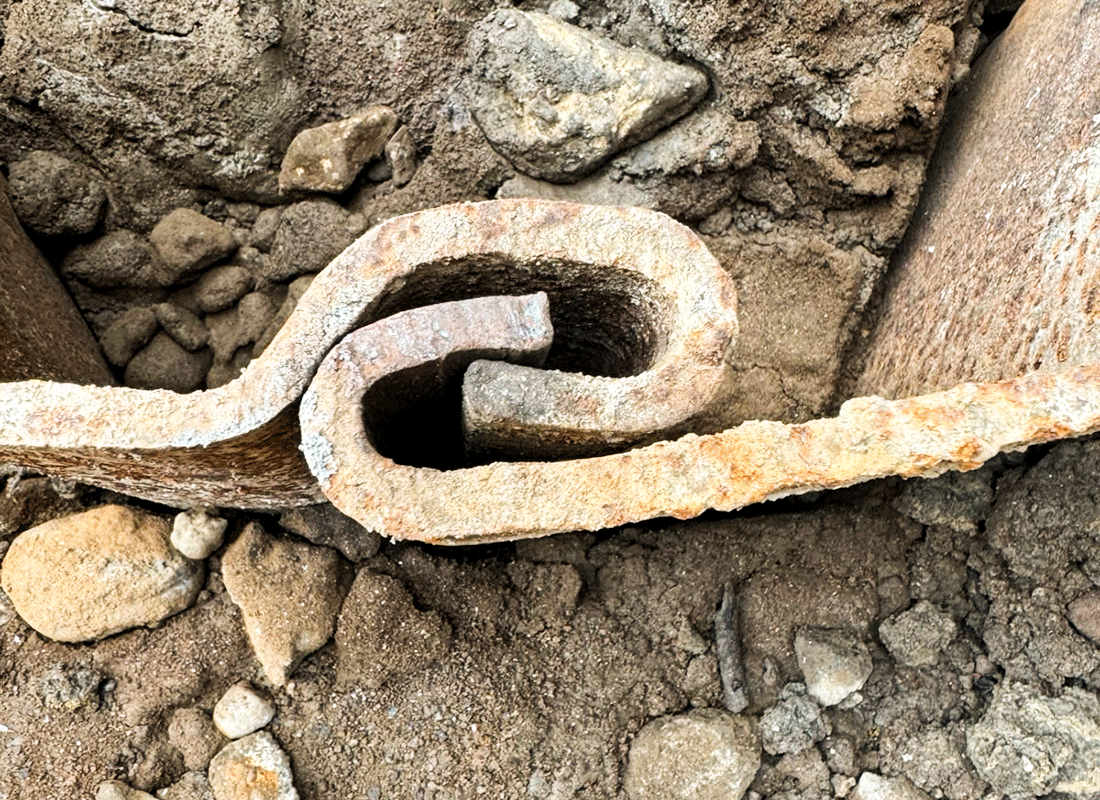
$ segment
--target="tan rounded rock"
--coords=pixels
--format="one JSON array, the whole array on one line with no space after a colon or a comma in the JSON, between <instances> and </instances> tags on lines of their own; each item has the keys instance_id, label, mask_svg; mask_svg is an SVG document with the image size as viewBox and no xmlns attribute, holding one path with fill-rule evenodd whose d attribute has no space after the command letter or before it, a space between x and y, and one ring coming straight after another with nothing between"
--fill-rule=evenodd
<instances>
[{"instance_id":1,"label":"tan rounded rock","mask_svg":"<svg viewBox=\"0 0 1100 800\"><path fill-rule=\"evenodd\" d=\"M760 739L753 723L746 718L705 707L682 715L661 718L650 722L640 731L631 746L624 784L628 796L633 800L670 800L677 798L696 800L740 800L760 766Z\"/></svg>"},{"instance_id":2,"label":"tan rounded rock","mask_svg":"<svg viewBox=\"0 0 1100 800\"><path fill-rule=\"evenodd\" d=\"M189 607L202 587L205 573L202 564L185 558L170 545L170 522L159 517L121 505L108 505L46 522L23 533L13 542L3 562L2 585L20 616L36 631L55 640L73 642L96 640L134 627L156 623Z\"/></svg>"},{"instance_id":3,"label":"tan rounded rock","mask_svg":"<svg viewBox=\"0 0 1100 800\"><path fill-rule=\"evenodd\" d=\"M232 742L220 751L212 760L208 773L210 785L217 800L298 800L299 796L294 786L289 758L269 733L262 731Z\"/></svg>"}]
</instances>

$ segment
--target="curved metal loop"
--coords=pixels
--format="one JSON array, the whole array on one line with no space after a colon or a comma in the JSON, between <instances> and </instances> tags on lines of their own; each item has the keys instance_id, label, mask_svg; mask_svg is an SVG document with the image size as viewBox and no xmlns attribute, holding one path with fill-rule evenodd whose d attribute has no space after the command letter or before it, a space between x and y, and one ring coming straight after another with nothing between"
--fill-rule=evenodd
<instances>
[{"instance_id":1,"label":"curved metal loop","mask_svg":"<svg viewBox=\"0 0 1100 800\"><path fill-rule=\"evenodd\" d=\"M489 427L534 432L521 447L554 439L574 441L587 450L676 433L705 422L731 377L726 360L736 334L735 293L729 277L690 230L658 212L535 200L503 200L441 207L391 219L363 235L319 274L273 342L235 381L216 389L189 394L32 381L0 384L0 459L172 505L204 504L271 510L324 499L301 456L294 408L327 351L349 331L402 310L444 300L545 290L549 295L561 336L549 365L576 371L531 373L507 366L481 383L486 392L467 406L474 440ZM509 408L489 400L514 397L517 385L527 400ZM592 363L605 375L580 374Z\"/></svg>"}]
</instances>

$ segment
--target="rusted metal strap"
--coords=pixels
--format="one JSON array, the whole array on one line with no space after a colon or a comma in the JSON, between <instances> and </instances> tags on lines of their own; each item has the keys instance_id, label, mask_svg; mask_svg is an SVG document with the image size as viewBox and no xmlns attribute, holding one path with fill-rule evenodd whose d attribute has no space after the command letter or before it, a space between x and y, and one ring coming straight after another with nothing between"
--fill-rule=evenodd
<instances>
[{"instance_id":1,"label":"rusted metal strap","mask_svg":"<svg viewBox=\"0 0 1100 800\"><path fill-rule=\"evenodd\" d=\"M650 441L711 425L731 375L727 360L737 332L735 291L728 276L692 231L657 212L531 200L507 200L436 208L389 220L361 237L320 273L274 341L235 381L217 389L189 394L32 381L0 384L0 462L12 462L172 505L204 504L269 510L324 500L299 451L296 405L324 355L348 332L398 312L444 300L545 291L558 333L544 372L505 363L482 373L467 396L466 415L471 440L484 450L540 450L561 457ZM511 432L503 443L493 432L503 427Z\"/></svg>"},{"instance_id":2,"label":"rusted metal strap","mask_svg":"<svg viewBox=\"0 0 1100 800\"><path fill-rule=\"evenodd\" d=\"M449 544L515 539L574 530L592 530L658 517L690 518L708 509L729 510L791 494L844 486L888 475L924 476L975 468L998 452L1100 429L1100 365L1028 376L999 383L961 385L944 392L892 402L869 396L844 403L838 416L797 425L755 421L718 433L695 434L713 424L729 381L729 353L736 334L735 297L729 278L689 230L654 212L531 201L508 201L446 207L391 220L363 237L320 274L270 348L231 385L189 395L31 381L0 385L0 457L169 504L275 508L330 499L339 509L386 536ZM466 464L464 453L450 469L392 459L385 449L429 422L400 415L422 395L445 394L462 383L450 427L463 430L473 455L508 453L519 460Z\"/></svg>"},{"instance_id":3,"label":"rusted metal strap","mask_svg":"<svg viewBox=\"0 0 1100 800\"><path fill-rule=\"evenodd\" d=\"M965 384L943 392L897 401L868 396L844 403L838 416L797 425L754 421L717 434L688 436L615 454L555 462L503 462L446 471L397 464L374 450L357 408L370 387L393 372L443 364L458 349L466 353L478 340L442 337L424 322L433 315L441 327L454 318L463 331L456 304L416 310L384 331L379 325L357 331L332 351L319 370L301 406L307 459L326 496L343 512L387 536L444 544L460 544L525 538L567 531L594 530L658 517L691 518L709 509L728 511L793 494L842 487L886 476L929 477L951 470L972 470L999 452L1100 430L1100 365L1056 373L1034 373L1015 380L989 384ZM388 353L383 359L364 357L364 353ZM402 349L406 359L399 361L394 349ZM387 344L393 340L404 342L403 349Z\"/></svg>"}]
</instances>

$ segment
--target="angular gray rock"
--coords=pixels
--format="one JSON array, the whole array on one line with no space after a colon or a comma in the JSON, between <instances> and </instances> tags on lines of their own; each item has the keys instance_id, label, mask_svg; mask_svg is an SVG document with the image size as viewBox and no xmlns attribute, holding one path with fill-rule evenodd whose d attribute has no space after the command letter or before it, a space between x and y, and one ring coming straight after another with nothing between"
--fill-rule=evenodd
<instances>
[{"instance_id":1,"label":"angular gray rock","mask_svg":"<svg viewBox=\"0 0 1100 800\"><path fill-rule=\"evenodd\" d=\"M349 188L363 167L382 154L396 126L396 115L386 106L372 106L361 110L346 118L301 131L293 139L283 159L279 179L279 190L284 193L298 190L339 194Z\"/></svg>"},{"instance_id":2,"label":"angular gray rock","mask_svg":"<svg viewBox=\"0 0 1100 800\"><path fill-rule=\"evenodd\" d=\"M98 224L103 215L107 198L104 181L100 175L90 168L49 151L34 151L9 166L9 179L12 204L22 223L38 233L48 236L82 235L90 233Z\"/></svg>"},{"instance_id":3,"label":"angular gray rock","mask_svg":"<svg viewBox=\"0 0 1100 800\"><path fill-rule=\"evenodd\" d=\"M822 718L818 704L808 696L806 685L799 683L790 683L782 689L777 703L765 711L760 720L760 731L764 749L774 755L800 752L825 738L830 732L828 723Z\"/></svg>"},{"instance_id":4,"label":"angular gray rock","mask_svg":"<svg viewBox=\"0 0 1100 800\"><path fill-rule=\"evenodd\" d=\"M160 271L159 260L147 239L131 231L120 229L109 233L73 250L65 257L60 266L60 272L66 279L74 279L96 288L150 288L158 285L157 276Z\"/></svg>"},{"instance_id":5,"label":"angular gray rock","mask_svg":"<svg viewBox=\"0 0 1100 800\"><path fill-rule=\"evenodd\" d=\"M631 800L740 800L760 767L761 760L759 735L751 719L704 707L682 715L659 718L644 725L631 744L623 785Z\"/></svg>"},{"instance_id":6,"label":"angular gray rock","mask_svg":"<svg viewBox=\"0 0 1100 800\"><path fill-rule=\"evenodd\" d=\"M212 356L208 351L188 352L166 333L161 330L127 364L123 380L126 386L143 389L167 389L181 393L187 393L202 389Z\"/></svg>"},{"instance_id":7,"label":"angular gray rock","mask_svg":"<svg viewBox=\"0 0 1100 800\"><path fill-rule=\"evenodd\" d=\"M276 686L284 686L288 676L304 658L326 643L336 627L336 617L352 579L351 569L335 550L270 536L256 523L251 523L227 549L222 560L222 575L230 598L241 608L248 637L268 679Z\"/></svg>"},{"instance_id":8,"label":"angular gray rock","mask_svg":"<svg viewBox=\"0 0 1100 800\"><path fill-rule=\"evenodd\" d=\"M849 630L815 627L801 628L795 635L795 653L810 696L824 707L838 704L862 687L871 673L873 665L869 651L856 632Z\"/></svg>"},{"instance_id":9,"label":"angular gray rock","mask_svg":"<svg viewBox=\"0 0 1100 800\"><path fill-rule=\"evenodd\" d=\"M1095 694L1073 687L1064 689L1059 697L1046 697L1035 687L1029 684L1006 681L995 690L992 703L981 720L967 731L967 754L982 778L989 782L997 793L1012 797L1046 795L1054 792L1071 798L1092 798L1100 794L1100 703Z\"/></svg>"},{"instance_id":10,"label":"angular gray rock","mask_svg":"<svg viewBox=\"0 0 1100 800\"><path fill-rule=\"evenodd\" d=\"M108 679L100 673L81 665L54 665L35 680L35 688L45 708L70 712L84 709L97 710L100 705L99 687Z\"/></svg>"},{"instance_id":11,"label":"angular gray rock","mask_svg":"<svg viewBox=\"0 0 1100 800\"><path fill-rule=\"evenodd\" d=\"M92 641L134 627L156 623L189 607L202 587L205 574L202 564L185 558L171 547L169 521L145 512L118 505L109 505L46 522L21 534L12 543L4 559L0 582L21 617L40 634L59 641L72 642Z\"/></svg>"},{"instance_id":12,"label":"angular gray rock","mask_svg":"<svg viewBox=\"0 0 1100 800\"><path fill-rule=\"evenodd\" d=\"M272 736L264 730L232 742L222 749L211 761L208 773L209 781L217 800L298 800L299 796L295 788L289 758Z\"/></svg>"},{"instance_id":13,"label":"angular gray rock","mask_svg":"<svg viewBox=\"0 0 1100 800\"><path fill-rule=\"evenodd\" d=\"M273 282L285 282L301 274L318 272L355 240L349 226L349 214L332 200L317 198L294 204L286 208L280 216L279 223L271 249L272 260L266 278Z\"/></svg>"},{"instance_id":14,"label":"angular gray rock","mask_svg":"<svg viewBox=\"0 0 1100 800\"><path fill-rule=\"evenodd\" d=\"M469 103L477 123L493 147L521 171L535 177L559 183L575 181L594 170L616 152L645 140L691 110L707 93L708 81L702 70L664 60L638 48L627 49L612 41L542 13L500 8L481 20L469 35L467 58L470 81Z\"/></svg>"},{"instance_id":15,"label":"angular gray rock","mask_svg":"<svg viewBox=\"0 0 1100 800\"><path fill-rule=\"evenodd\" d=\"M318 505L289 509L279 516L279 526L316 544L335 548L351 561L356 562L369 558L378 552L382 539L377 533L368 530L355 520L345 515L328 502Z\"/></svg>"},{"instance_id":16,"label":"angular gray rock","mask_svg":"<svg viewBox=\"0 0 1100 800\"><path fill-rule=\"evenodd\" d=\"M336 632L337 664L337 682L343 686L361 685L378 689L389 679L421 670L444 655L450 646L451 626L434 611L421 611L415 608L407 590L394 578L362 569L357 575L339 616Z\"/></svg>"},{"instance_id":17,"label":"angular gray rock","mask_svg":"<svg viewBox=\"0 0 1100 800\"><path fill-rule=\"evenodd\" d=\"M163 286L174 286L192 277L206 267L232 254L237 248L237 243L231 231L216 221L188 208L177 208L164 217L153 229L149 238L160 258L159 281Z\"/></svg>"},{"instance_id":18,"label":"angular gray rock","mask_svg":"<svg viewBox=\"0 0 1100 800\"><path fill-rule=\"evenodd\" d=\"M935 664L943 651L956 635L956 626L952 618L927 601L923 600L913 607L882 622L879 628L879 637L892 656L900 665L914 667Z\"/></svg>"}]
</instances>

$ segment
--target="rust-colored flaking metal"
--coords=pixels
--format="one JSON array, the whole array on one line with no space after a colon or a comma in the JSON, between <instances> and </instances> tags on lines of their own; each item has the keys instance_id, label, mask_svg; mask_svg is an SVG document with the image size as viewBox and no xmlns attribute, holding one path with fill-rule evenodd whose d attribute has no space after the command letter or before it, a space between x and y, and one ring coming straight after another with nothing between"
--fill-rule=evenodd
<instances>
[{"instance_id":1,"label":"rust-colored flaking metal","mask_svg":"<svg viewBox=\"0 0 1100 800\"><path fill-rule=\"evenodd\" d=\"M0 384L0 460L45 470L156 501L185 506L201 503L246 508L276 508L318 502L322 497L301 456L294 411L319 362L340 338L358 327L408 308L452 299L546 291L558 331L544 371L510 364L479 381L480 395L470 392L465 405L472 440L479 439L479 420L490 420L551 448L556 438L565 450L624 444L682 431L707 418L729 383L727 357L736 335L736 298L730 279L691 230L653 211L530 200L508 200L442 207L395 218L367 232L318 275L270 346L233 382L217 389L186 394L30 380ZM480 411L517 381L532 389L529 403Z\"/></svg>"},{"instance_id":2,"label":"rust-colored flaking metal","mask_svg":"<svg viewBox=\"0 0 1100 800\"><path fill-rule=\"evenodd\" d=\"M398 464L375 451L359 410L361 400L376 382L395 372L443 364L478 345L468 320L484 316L508 317L454 303L414 311L356 332L337 345L322 364L301 404L304 447L309 464L327 497L345 513L384 535L446 545L535 537L565 531L594 530L657 517L693 518L707 509L730 510L789 495L844 486L886 476L918 477L976 468L996 453L1058 438L1089 433L1100 428L1100 365L1057 373L1035 373L1003 383L961 385L944 392L894 401L869 396L844 403L837 417L793 425L755 420L718 434L686 436L617 454L553 462L504 462L447 471ZM527 324L495 325L495 336L513 336L515 349L523 351ZM530 298L512 298L507 301L522 309ZM507 340L492 339L492 348L507 349ZM453 321L452 336L440 334ZM517 321L531 314L510 312Z\"/></svg>"}]
</instances>

